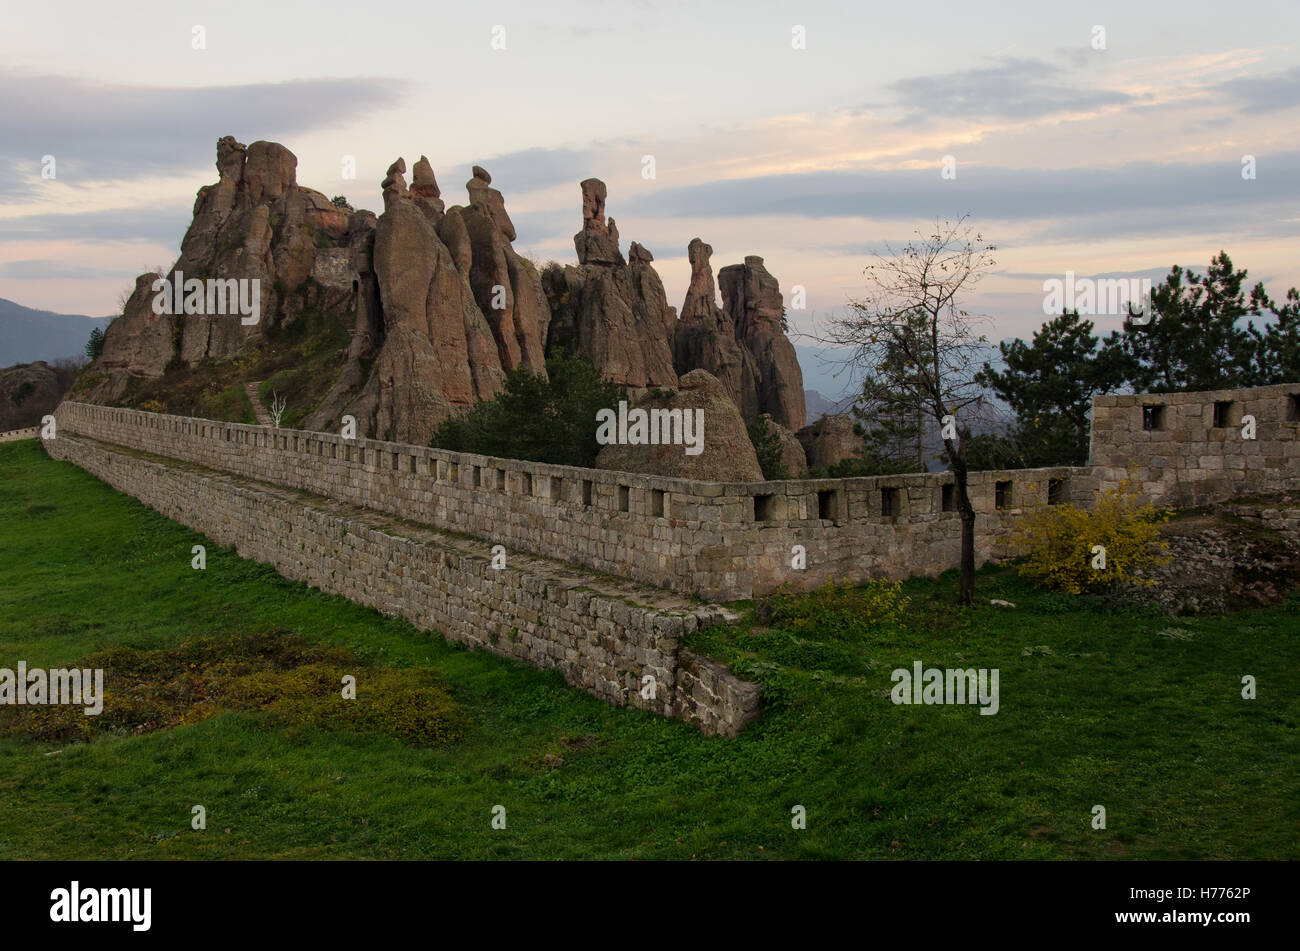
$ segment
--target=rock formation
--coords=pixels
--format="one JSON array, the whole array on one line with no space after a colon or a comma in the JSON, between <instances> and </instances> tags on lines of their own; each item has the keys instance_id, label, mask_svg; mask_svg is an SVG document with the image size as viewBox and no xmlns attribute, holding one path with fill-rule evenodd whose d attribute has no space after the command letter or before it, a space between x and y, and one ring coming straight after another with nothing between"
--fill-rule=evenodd
<instances>
[{"instance_id":1,"label":"rock formation","mask_svg":"<svg viewBox=\"0 0 1300 951\"><path fill-rule=\"evenodd\" d=\"M680 322L668 303L650 251L633 241L624 258L615 221L606 216L607 186L595 178L581 182L583 226L574 237L578 265L551 265L543 275L512 248L517 232L489 172L474 165L464 205L447 205L427 156L414 163L408 188L406 161L395 160L381 183L384 212L356 211L296 182L297 157L278 143L258 141L247 147L228 135L216 143L217 183L200 188L178 260L166 275L141 274L121 316L108 327L103 352L78 381L78 399L109 403L161 398L200 363L219 368L205 385L224 389L284 369L287 353L296 359L294 323L304 319L314 340L334 335L338 352L310 365L319 376L296 391L310 402L299 426L336 430L343 415L356 416L358 435L424 444L441 420L501 391L507 372L519 367L544 375L546 353L562 348L585 356L635 398L701 368L716 377L746 421L766 413L787 430L802 424L802 387L793 349L781 331L781 290L756 256L718 275L725 304L718 307L708 244L691 241L692 279ZM157 313L155 281L257 281L259 320L244 324L239 313Z\"/></svg>"},{"instance_id":2,"label":"rock formation","mask_svg":"<svg viewBox=\"0 0 1300 951\"><path fill-rule=\"evenodd\" d=\"M491 177L483 168L474 165L472 177L466 186L471 202L466 209L454 208L463 225L470 253L470 281L480 310L487 317L495 339L501 365L508 371L522 365L535 373L545 375L545 353L550 311L538 273L531 263L516 253L510 245L517 235L505 208L501 191L490 187ZM459 226L452 225L453 239L464 248Z\"/></svg>"},{"instance_id":3,"label":"rock formation","mask_svg":"<svg viewBox=\"0 0 1300 951\"><path fill-rule=\"evenodd\" d=\"M848 415L826 415L796 433L797 438L804 448L808 465L813 468L822 468L850 458L861 458L864 454L863 438L855 430L855 423Z\"/></svg>"},{"instance_id":4,"label":"rock formation","mask_svg":"<svg viewBox=\"0 0 1300 951\"><path fill-rule=\"evenodd\" d=\"M766 422L769 429L776 437L781 447L781 463L788 478L801 478L807 474L808 464L805 449L795 434L775 420L770 414L763 414L762 417Z\"/></svg>"},{"instance_id":5,"label":"rock formation","mask_svg":"<svg viewBox=\"0 0 1300 951\"><path fill-rule=\"evenodd\" d=\"M0 432L39 425L45 415L52 414L73 382L77 372L71 361L57 361L53 367L44 360L0 369Z\"/></svg>"},{"instance_id":6,"label":"rock formation","mask_svg":"<svg viewBox=\"0 0 1300 951\"><path fill-rule=\"evenodd\" d=\"M769 413L787 429L796 430L804 426L806 413L801 372L793 346L785 335L782 323L784 313L783 298L777 281L765 268L761 256L745 256L744 264L726 266L717 274L724 305L734 324L736 339L753 357L757 378L757 401L761 412Z\"/></svg>"},{"instance_id":7,"label":"rock formation","mask_svg":"<svg viewBox=\"0 0 1300 951\"><path fill-rule=\"evenodd\" d=\"M678 374L697 368L706 369L724 383L748 421L767 413L784 428L792 431L803 427L806 414L801 373L795 353L782 328L783 302L779 286L758 256L745 257L745 264L727 266L717 275L725 305L718 307L711 263L712 247L695 237L687 247L692 273L674 341L674 361Z\"/></svg>"},{"instance_id":8,"label":"rock formation","mask_svg":"<svg viewBox=\"0 0 1300 951\"><path fill-rule=\"evenodd\" d=\"M697 368L706 370L721 381L748 421L760 416L758 374L752 354L737 342L735 322L728 311L718 305L716 288L710 260L714 249L697 237L688 244L688 256L691 266L691 279L681 310L674 341L674 362L678 373L685 373Z\"/></svg>"},{"instance_id":9,"label":"rock formation","mask_svg":"<svg viewBox=\"0 0 1300 951\"><path fill-rule=\"evenodd\" d=\"M238 314L156 314L153 310L155 273L141 275L120 319L107 329L104 350L92 369L101 376L94 386L78 393L83 398L111 401L121 397L131 377L157 377L174 360L191 367L206 359L223 360L237 355L272 328L289 325L306 310L345 310L352 289L345 263L350 216L318 191L296 185L296 156L278 143L256 142L246 147L228 135L217 142L218 183L200 188L194 207L194 218L181 244L181 253L166 279L258 281L259 322L245 325Z\"/></svg>"},{"instance_id":10,"label":"rock formation","mask_svg":"<svg viewBox=\"0 0 1300 951\"><path fill-rule=\"evenodd\" d=\"M583 228L574 239L579 265L548 269L543 284L551 306L550 345L585 355L610 379L637 394L653 387L674 386L677 382L671 343L676 322L676 311L668 305L661 280L652 265L650 252L634 241L626 263L618 247L618 233L613 219L605 220L606 185L595 178L581 182L583 201Z\"/></svg>"},{"instance_id":11,"label":"rock formation","mask_svg":"<svg viewBox=\"0 0 1300 951\"><path fill-rule=\"evenodd\" d=\"M652 474L668 477L722 482L763 481L763 474L739 410L726 389L715 377L703 370L695 370L682 376L674 390L653 390L632 403L631 409L669 411L698 412L694 418L703 420L701 451L697 454L687 454L685 442L650 444L610 444L601 449L596 462L597 468Z\"/></svg>"}]
</instances>

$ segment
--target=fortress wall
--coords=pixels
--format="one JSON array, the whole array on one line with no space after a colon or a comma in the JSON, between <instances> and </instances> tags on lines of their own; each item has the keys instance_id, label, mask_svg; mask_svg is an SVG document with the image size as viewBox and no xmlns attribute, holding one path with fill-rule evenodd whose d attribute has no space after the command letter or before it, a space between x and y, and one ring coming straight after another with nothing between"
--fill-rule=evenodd
<instances>
[{"instance_id":1,"label":"fortress wall","mask_svg":"<svg viewBox=\"0 0 1300 951\"><path fill-rule=\"evenodd\" d=\"M759 687L735 678L724 667L679 649L679 639L699 626L720 620L706 608L663 612L596 591L582 584L583 578L553 578L524 568L491 569L488 556L478 557L429 537L404 537L367 522L316 507L296 495L248 486L80 440L66 433L43 443L52 458L67 460L168 517L251 559L270 564L286 577L410 621L418 628L545 669L561 669L566 681L616 705L640 708L692 722L709 734L735 735L759 712ZM655 677L655 699L642 698L645 675Z\"/></svg>"},{"instance_id":2,"label":"fortress wall","mask_svg":"<svg viewBox=\"0 0 1300 951\"><path fill-rule=\"evenodd\" d=\"M944 510L944 487L953 481L949 473L841 479L749 483L711 483L517 461L391 443L65 402L57 411L60 430L165 456L251 479L302 490L446 530L462 532L492 544L580 564L599 571L711 599L742 599L769 592L782 584L807 589L825 581L938 572L956 565L960 530L957 512ZM1047 501L1050 485L1057 501L1087 502L1096 490L1089 469L1060 468L971 473L971 497L977 512L978 557L1006 557L1016 514ZM792 549L799 544L807 551L806 569L794 570Z\"/></svg>"},{"instance_id":3,"label":"fortress wall","mask_svg":"<svg viewBox=\"0 0 1300 951\"><path fill-rule=\"evenodd\" d=\"M56 412L61 430L182 460L242 477L302 490L479 539L488 550L494 543L707 599L747 599L785 585L802 590L825 582L940 572L958 564L959 516L944 503L951 473L752 483L711 483L508 460L379 441L153 414L127 409L64 402ZM1275 386L1236 391L1098 397L1094 402L1091 466L971 473L970 488L976 514L977 557L983 561L1015 555L1012 536L1019 514L1050 501L1089 505L1097 492L1131 478L1151 500L1188 506L1300 484L1300 386ZM1158 428L1143 429L1143 406L1161 406ZM1256 439L1242 439L1242 418L1255 416ZM806 568L793 568L795 545L805 548Z\"/></svg>"},{"instance_id":4,"label":"fortress wall","mask_svg":"<svg viewBox=\"0 0 1300 951\"><path fill-rule=\"evenodd\" d=\"M1166 394L1143 394L1095 397L1093 404L1090 459L1102 489L1111 488L1128 477L1152 500L1175 506L1199 505L1245 495L1277 492L1300 484L1300 383L1235 390ZM1254 417L1254 438L1249 438L1248 417Z\"/></svg>"}]
</instances>

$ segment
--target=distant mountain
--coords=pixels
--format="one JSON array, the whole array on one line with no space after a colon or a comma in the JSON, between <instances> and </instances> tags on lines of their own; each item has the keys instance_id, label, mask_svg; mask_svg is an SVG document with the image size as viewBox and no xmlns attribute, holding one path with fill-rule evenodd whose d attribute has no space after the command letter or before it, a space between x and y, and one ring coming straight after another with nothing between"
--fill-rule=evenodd
<instances>
[{"instance_id":1,"label":"distant mountain","mask_svg":"<svg viewBox=\"0 0 1300 951\"><path fill-rule=\"evenodd\" d=\"M814 391L825 400L837 406L857 395L859 387L849 381L849 371L844 363L844 356L850 351L795 344L795 349L802 373L804 389ZM814 412L810 403L806 419L810 422L821 416L821 412Z\"/></svg>"},{"instance_id":2,"label":"distant mountain","mask_svg":"<svg viewBox=\"0 0 1300 951\"><path fill-rule=\"evenodd\" d=\"M807 424L811 424L823 416L845 413L852 405L855 399L851 394L837 401L832 401L816 390L805 389L806 417Z\"/></svg>"},{"instance_id":3,"label":"distant mountain","mask_svg":"<svg viewBox=\"0 0 1300 951\"><path fill-rule=\"evenodd\" d=\"M48 361L81 355L93 327L106 328L112 317L91 318L83 315L60 314L26 307L0 297L0 367L43 360Z\"/></svg>"}]
</instances>

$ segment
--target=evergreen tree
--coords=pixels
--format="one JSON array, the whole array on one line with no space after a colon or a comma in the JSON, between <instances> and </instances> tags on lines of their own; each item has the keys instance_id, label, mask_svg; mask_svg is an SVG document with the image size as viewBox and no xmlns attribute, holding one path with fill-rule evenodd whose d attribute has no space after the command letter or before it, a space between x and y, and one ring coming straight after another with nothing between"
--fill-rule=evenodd
<instances>
[{"instance_id":1,"label":"evergreen tree","mask_svg":"<svg viewBox=\"0 0 1300 951\"><path fill-rule=\"evenodd\" d=\"M445 419L434 432L431 447L516 459L592 468L600 448L596 441L596 410L617 407L619 400L627 398L621 387L604 379L591 361L559 351L547 359L545 377L520 366L508 374L503 391L491 400L479 402L463 414Z\"/></svg>"}]
</instances>

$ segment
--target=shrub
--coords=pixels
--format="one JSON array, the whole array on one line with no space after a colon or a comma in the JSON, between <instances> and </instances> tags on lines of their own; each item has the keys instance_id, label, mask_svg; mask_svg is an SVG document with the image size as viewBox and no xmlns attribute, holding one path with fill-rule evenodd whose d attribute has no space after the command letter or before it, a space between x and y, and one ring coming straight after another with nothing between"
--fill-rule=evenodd
<instances>
[{"instance_id":1,"label":"shrub","mask_svg":"<svg viewBox=\"0 0 1300 951\"><path fill-rule=\"evenodd\" d=\"M598 368L586 358L558 351L546 360L547 376L536 374L521 366L508 374L503 391L491 400L477 403L466 413L446 419L437 427L429 444L435 448L571 466L592 467L600 448L596 441L596 411L615 407L625 394L619 386L603 378Z\"/></svg>"},{"instance_id":2,"label":"shrub","mask_svg":"<svg viewBox=\"0 0 1300 951\"><path fill-rule=\"evenodd\" d=\"M1071 504L1041 507L1026 514L1012 540L1028 549L1028 558L1019 568L1020 574L1040 585L1073 594L1101 590L1116 585L1154 586L1156 580L1140 576L1143 571L1168 560L1162 556L1168 545L1159 539L1160 526L1169 520L1170 513L1142 502L1140 495L1126 479L1116 489L1101 493L1090 511ZM1104 548L1104 567L1093 567L1097 554L1095 546Z\"/></svg>"},{"instance_id":3,"label":"shrub","mask_svg":"<svg viewBox=\"0 0 1300 951\"><path fill-rule=\"evenodd\" d=\"M873 578L864 585L854 586L846 582L837 585L833 580L806 594L779 593L772 598L772 622L797 636L859 639L879 628L901 624L910 599L902 594L902 583Z\"/></svg>"},{"instance_id":4,"label":"shrub","mask_svg":"<svg viewBox=\"0 0 1300 951\"><path fill-rule=\"evenodd\" d=\"M759 416L747 426L748 436L755 449L763 475L766 480L785 480L792 477L783 464L781 442L776 432L769 424L765 417Z\"/></svg>"}]
</instances>

